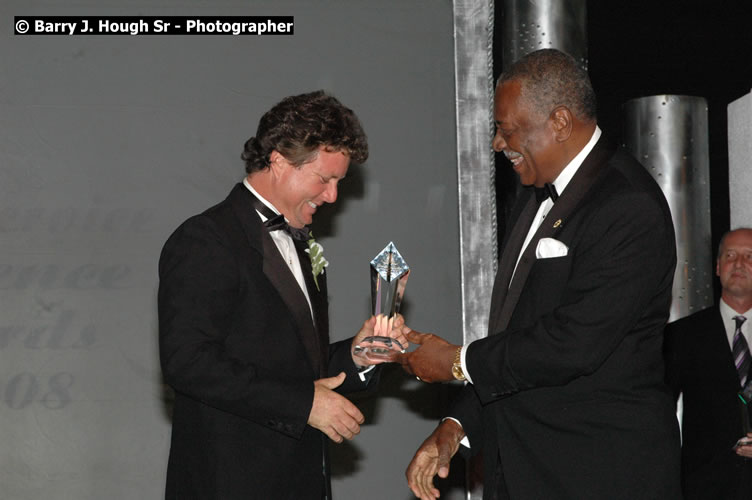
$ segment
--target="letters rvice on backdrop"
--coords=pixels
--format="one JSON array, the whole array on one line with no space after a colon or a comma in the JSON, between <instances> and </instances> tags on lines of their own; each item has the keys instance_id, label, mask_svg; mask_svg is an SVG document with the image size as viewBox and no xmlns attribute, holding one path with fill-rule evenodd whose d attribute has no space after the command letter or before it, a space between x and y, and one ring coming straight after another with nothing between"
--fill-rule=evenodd
<instances>
[{"instance_id":1,"label":"letters rvice on backdrop","mask_svg":"<svg viewBox=\"0 0 752 500\"><path fill-rule=\"evenodd\" d=\"M130 287L129 279L132 275L130 267L124 264L86 264L70 266L64 266L56 264L0 264L0 290L4 289L21 290L38 288L43 289L73 289L80 290L103 289L120 289Z\"/></svg>"},{"instance_id":2,"label":"letters rvice on backdrop","mask_svg":"<svg viewBox=\"0 0 752 500\"><path fill-rule=\"evenodd\" d=\"M68 233L72 232L91 233L101 232L106 233L142 233L156 230L155 225L154 210L150 209L119 207L113 208L91 207L85 209L76 207L62 207L58 208L32 207L23 208L15 207L1 207L0 212L0 231L15 232L31 232Z\"/></svg>"}]
</instances>

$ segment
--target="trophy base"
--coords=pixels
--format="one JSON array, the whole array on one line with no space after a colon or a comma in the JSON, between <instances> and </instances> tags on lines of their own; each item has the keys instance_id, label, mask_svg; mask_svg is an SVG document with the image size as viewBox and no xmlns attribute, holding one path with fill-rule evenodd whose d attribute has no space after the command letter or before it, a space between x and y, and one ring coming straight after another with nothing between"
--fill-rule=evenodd
<instances>
[{"instance_id":1,"label":"trophy base","mask_svg":"<svg viewBox=\"0 0 752 500\"><path fill-rule=\"evenodd\" d=\"M401 355L406 351L401 343L394 338L382 336L371 336L365 338L357 345L353 349L353 355L370 362L369 364L388 362L396 362Z\"/></svg>"}]
</instances>

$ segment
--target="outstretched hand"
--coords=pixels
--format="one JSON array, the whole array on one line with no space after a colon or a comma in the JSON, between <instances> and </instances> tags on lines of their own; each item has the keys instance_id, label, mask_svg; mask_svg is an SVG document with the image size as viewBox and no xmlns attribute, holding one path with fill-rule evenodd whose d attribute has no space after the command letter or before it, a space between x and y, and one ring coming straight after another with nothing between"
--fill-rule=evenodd
<instances>
[{"instance_id":1,"label":"outstretched hand","mask_svg":"<svg viewBox=\"0 0 752 500\"><path fill-rule=\"evenodd\" d=\"M338 387L344 382L346 374L342 372L335 377L318 379L314 383L315 388L313 404L308 420L308 424L324 433L332 440L339 443L346 439L351 439L360 432L360 426L365 420L363 415L358 408L345 397L335 392L334 389Z\"/></svg>"},{"instance_id":2,"label":"outstretched hand","mask_svg":"<svg viewBox=\"0 0 752 500\"><path fill-rule=\"evenodd\" d=\"M409 341L420 346L413 351L403 354L400 358L400 363L405 371L416 376L425 382L434 382L449 381L454 379L451 370L457 350L460 346L451 344L435 334L425 334L412 330L406 334Z\"/></svg>"},{"instance_id":3,"label":"outstretched hand","mask_svg":"<svg viewBox=\"0 0 752 500\"><path fill-rule=\"evenodd\" d=\"M465 434L460 424L453 420L448 419L443 421L423 443L414 456L406 471L406 477L410 488L415 495L422 500L434 500L440 496L440 491L432 484L435 474L442 478L448 477L451 459L456 453Z\"/></svg>"},{"instance_id":4,"label":"outstretched hand","mask_svg":"<svg viewBox=\"0 0 752 500\"><path fill-rule=\"evenodd\" d=\"M747 433L739 442L735 449L736 454L743 457L748 458L752 458L752 433Z\"/></svg>"},{"instance_id":5,"label":"outstretched hand","mask_svg":"<svg viewBox=\"0 0 752 500\"><path fill-rule=\"evenodd\" d=\"M367 337L376 336L380 336L389 337L397 341L406 349L409 344L406 334L412 330L405 325L404 319L401 314L396 314L394 317L388 320L384 316L380 317L373 316L364 322L363 326L353 339L351 346L351 351ZM353 360L357 366L366 366L395 360L400 355L400 351L394 351L397 356L380 358L357 357L353 352Z\"/></svg>"}]
</instances>

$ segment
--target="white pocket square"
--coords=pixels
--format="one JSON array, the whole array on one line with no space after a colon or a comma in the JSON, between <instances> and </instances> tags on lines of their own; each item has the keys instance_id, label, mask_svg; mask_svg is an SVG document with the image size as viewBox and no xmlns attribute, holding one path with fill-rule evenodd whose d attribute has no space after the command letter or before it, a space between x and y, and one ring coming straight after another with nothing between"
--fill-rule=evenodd
<instances>
[{"instance_id":1,"label":"white pocket square","mask_svg":"<svg viewBox=\"0 0 752 500\"><path fill-rule=\"evenodd\" d=\"M568 247L563 243L553 238L541 238L538 242L536 249L536 258L540 259L560 257L566 256L568 253Z\"/></svg>"}]
</instances>

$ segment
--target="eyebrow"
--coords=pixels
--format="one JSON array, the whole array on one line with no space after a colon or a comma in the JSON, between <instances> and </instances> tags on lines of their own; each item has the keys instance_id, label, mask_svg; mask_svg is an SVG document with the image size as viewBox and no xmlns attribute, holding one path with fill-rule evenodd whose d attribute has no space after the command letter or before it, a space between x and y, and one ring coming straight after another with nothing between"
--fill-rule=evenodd
<instances>
[{"instance_id":1,"label":"eyebrow","mask_svg":"<svg viewBox=\"0 0 752 500\"><path fill-rule=\"evenodd\" d=\"M326 180L336 179L341 181L342 180L346 178L346 175L339 177L335 175L331 175L327 176L319 172L316 172L317 175Z\"/></svg>"}]
</instances>

